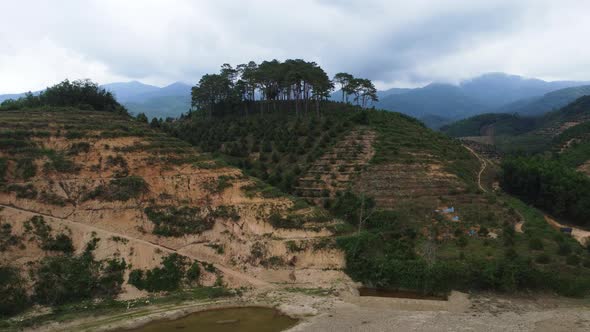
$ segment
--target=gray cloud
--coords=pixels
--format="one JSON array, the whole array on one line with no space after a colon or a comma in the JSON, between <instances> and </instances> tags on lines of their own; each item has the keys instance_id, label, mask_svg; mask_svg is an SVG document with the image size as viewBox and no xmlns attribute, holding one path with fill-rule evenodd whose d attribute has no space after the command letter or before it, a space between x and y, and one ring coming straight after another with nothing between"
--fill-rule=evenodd
<instances>
[{"instance_id":1,"label":"gray cloud","mask_svg":"<svg viewBox=\"0 0 590 332\"><path fill-rule=\"evenodd\" d=\"M38 89L66 78L92 78L100 82L136 79L156 84L164 84L179 80L194 82L205 72L216 71L221 62L240 63L250 60L303 58L316 61L331 73L346 71L378 81L382 87L423 84L432 81L455 81L491 71L501 71L550 79L590 79L590 46L583 41L590 32L590 23L586 18L590 3L584 0L563 0L559 2L544 0L418 0L408 1L366 0L254 0L248 1L132 0L43 1L24 0L17 2L2 2L0 9L5 14L0 22L0 93Z\"/></svg>"}]
</instances>

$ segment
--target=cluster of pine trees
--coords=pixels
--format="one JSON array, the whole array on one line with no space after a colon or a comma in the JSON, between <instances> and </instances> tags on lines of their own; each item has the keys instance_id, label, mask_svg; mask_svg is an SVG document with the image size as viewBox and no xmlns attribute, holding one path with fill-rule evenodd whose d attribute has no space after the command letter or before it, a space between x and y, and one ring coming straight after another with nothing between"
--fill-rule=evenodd
<instances>
[{"instance_id":1,"label":"cluster of pine trees","mask_svg":"<svg viewBox=\"0 0 590 332\"><path fill-rule=\"evenodd\" d=\"M285 110L293 111L298 115L303 112L307 113L309 109L315 105L315 112L319 114L321 102L328 99L334 88L334 83L320 66L314 62L309 62L299 59L289 59L283 62L277 60L267 61L258 64L253 61L234 67L229 64L222 65L219 74L205 74L192 89L192 106L198 110L206 111L209 116L225 114L236 110L241 111L245 114L258 110L262 113L270 111ZM355 96L354 101L359 105L366 107L370 101L377 101L377 90L369 79L355 79L351 74L344 74L350 76L350 81L346 86L346 94ZM335 82L341 83L342 72L335 77Z\"/></svg>"}]
</instances>

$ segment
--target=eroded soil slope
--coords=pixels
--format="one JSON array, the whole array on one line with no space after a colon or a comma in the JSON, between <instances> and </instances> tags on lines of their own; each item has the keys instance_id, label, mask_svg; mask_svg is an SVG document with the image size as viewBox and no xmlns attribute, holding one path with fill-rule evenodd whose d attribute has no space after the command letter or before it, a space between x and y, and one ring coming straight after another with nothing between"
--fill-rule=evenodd
<instances>
[{"instance_id":1,"label":"eroded soil slope","mask_svg":"<svg viewBox=\"0 0 590 332\"><path fill-rule=\"evenodd\" d=\"M68 109L60 111L32 111L4 112L0 114L0 153L3 175L0 221L11 225L13 234L28 239L24 223L36 216L42 216L53 232L69 234L77 251L82 251L85 243L94 236L100 238L96 252L98 257L121 256L135 268L150 268L159 265L161 256L174 252L216 266L202 280L204 284L212 284L220 275L229 286L251 285L264 286L272 282L302 282L316 274L319 280L332 278L332 272L321 270L342 268L343 256L334 249L326 226L334 222L322 211L280 195L260 194L264 185L243 175L239 169L226 166L196 151L188 144L151 129L146 125L128 117L104 112L81 111ZM25 265L51 253L33 240L0 252L2 263Z\"/></svg>"}]
</instances>

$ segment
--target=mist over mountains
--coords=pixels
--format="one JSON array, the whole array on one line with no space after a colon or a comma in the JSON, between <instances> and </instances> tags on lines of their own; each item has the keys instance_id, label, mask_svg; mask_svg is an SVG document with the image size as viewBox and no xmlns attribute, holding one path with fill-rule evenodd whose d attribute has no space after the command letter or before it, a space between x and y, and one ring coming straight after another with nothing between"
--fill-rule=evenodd
<instances>
[{"instance_id":1,"label":"mist over mountains","mask_svg":"<svg viewBox=\"0 0 590 332\"><path fill-rule=\"evenodd\" d=\"M444 124L475 115L485 113L518 113L524 115L538 115L563 106L583 95L590 93L590 89L578 87L590 84L590 82L578 81L557 81L549 82L538 79L532 79L501 73L490 73L462 82L458 85L434 83L421 88L411 89L401 94L397 89L390 95L386 91L382 92L380 101L374 106L388 110L393 110L413 116L423 121L431 127L438 127Z\"/></svg>"},{"instance_id":2,"label":"mist over mountains","mask_svg":"<svg viewBox=\"0 0 590 332\"><path fill-rule=\"evenodd\" d=\"M486 113L516 113L526 116L540 115L566 105L581 96L590 94L590 81L547 81L502 73L489 73L462 82L457 85L445 83L432 83L420 88L394 88L377 92L380 100L375 104L376 108L400 112L418 118L431 128L438 128L446 124L475 115ZM134 114L144 113L149 117L176 117L189 110L191 85L181 82L176 82L164 87L159 87L142 83L138 81L118 82L102 85L106 89L114 93L117 99ZM25 94L14 94L0 95L0 102L10 98L19 98ZM342 100L342 95L339 90L332 94L332 100Z\"/></svg>"}]
</instances>

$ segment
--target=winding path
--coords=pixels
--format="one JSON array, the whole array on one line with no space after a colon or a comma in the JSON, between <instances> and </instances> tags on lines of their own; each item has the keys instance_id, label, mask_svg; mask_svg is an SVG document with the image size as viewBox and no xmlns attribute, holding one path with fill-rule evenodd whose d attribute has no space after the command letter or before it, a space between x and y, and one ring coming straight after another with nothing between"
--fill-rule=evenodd
<instances>
[{"instance_id":1,"label":"winding path","mask_svg":"<svg viewBox=\"0 0 590 332\"><path fill-rule=\"evenodd\" d=\"M194 260L207 261L192 254L180 251L149 241L133 237L120 233L114 232L100 228L80 222L75 221L32 210L17 207L12 205L0 204L0 207L23 212L31 213L60 221L72 225L86 229L89 233L93 231L99 232L107 235L108 236L115 236L126 239L132 242L140 243L168 253L178 253ZM271 283L255 278L251 276L234 270L220 263L213 263L214 266L225 275L244 281L259 288L264 287L274 287Z\"/></svg>"},{"instance_id":2,"label":"winding path","mask_svg":"<svg viewBox=\"0 0 590 332\"><path fill-rule=\"evenodd\" d=\"M465 145L463 145L466 149L472 153L480 162L481 166L480 170L478 174L478 185L479 187L482 191L487 193L489 191L482 186L481 181L481 176L487 167L487 161L483 158L471 148Z\"/></svg>"}]
</instances>

